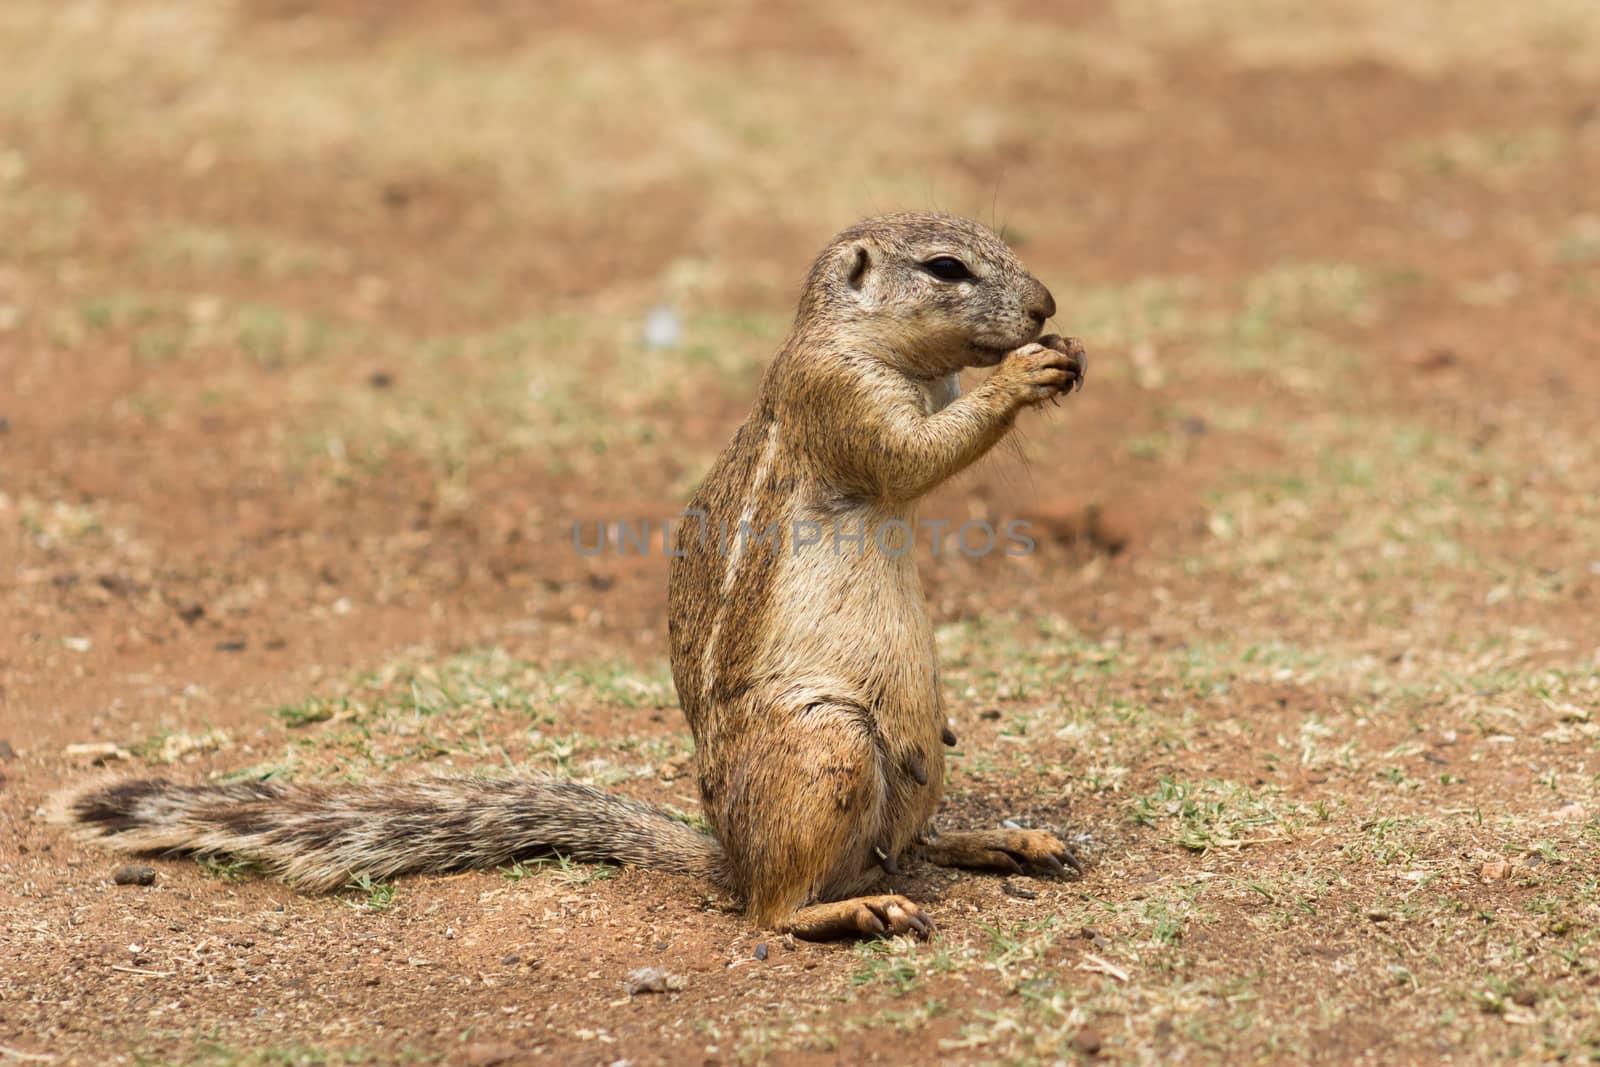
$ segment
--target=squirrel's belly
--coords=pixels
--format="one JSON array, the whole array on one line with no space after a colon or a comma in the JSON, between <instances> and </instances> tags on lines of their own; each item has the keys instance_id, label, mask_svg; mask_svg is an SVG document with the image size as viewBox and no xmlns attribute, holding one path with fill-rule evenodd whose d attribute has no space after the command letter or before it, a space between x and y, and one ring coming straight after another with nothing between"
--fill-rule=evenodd
<instances>
[{"instance_id":1,"label":"squirrel's belly","mask_svg":"<svg viewBox=\"0 0 1600 1067\"><path fill-rule=\"evenodd\" d=\"M859 553L853 545L836 546L826 536L822 542L785 555L774 576L772 626L762 656L762 675L797 693L848 701L866 709L881 740L891 837L908 839L932 812L942 794L944 707L939 691L934 637L915 563L908 553L893 555L868 540Z\"/></svg>"},{"instance_id":2,"label":"squirrel's belly","mask_svg":"<svg viewBox=\"0 0 1600 1067\"><path fill-rule=\"evenodd\" d=\"M816 698L853 703L870 716L878 739L877 749L883 790L872 828L862 840L899 856L935 813L943 796L945 711L939 688L933 630L913 561L877 554L870 544L863 554L835 555L832 545L818 545L816 555L798 554L785 559L774 579L774 627L763 660L765 674L798 703ZM853 858L859 866L850 878L868 884L882 872L870 849Z\"/></svg>"},{"instance_id":3,"label":"squirrel's belly","mask_svg":"<svg viewBox=\"0 0 1600 1067\"><path fill-rule=\"evenodd\" d=\"M774 625L764 641L767 665L810 675L821 673L875 690L897 703L906 700L921 704L935 697L933 682L935 656L932 629L914 564L909 558L890 558L869 544L858 555L853 545L836 546L827 541L784 555L774 576L774 603L768 617Z\"/></svg>"}]
</instances>

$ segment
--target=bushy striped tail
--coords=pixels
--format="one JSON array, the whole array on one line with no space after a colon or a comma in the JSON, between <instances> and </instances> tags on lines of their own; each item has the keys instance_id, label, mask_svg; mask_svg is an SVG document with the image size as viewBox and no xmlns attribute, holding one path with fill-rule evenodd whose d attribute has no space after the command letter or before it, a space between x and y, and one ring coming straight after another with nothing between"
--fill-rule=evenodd
<instances>
[{"instance_id":1,"label":"bushy striped tail","mask_svg":"<svg viewBox=\"0 0 1600 1067\"><path fill-rule=\"evenodd\" d=\"M130 780L88 787L65 802L65 818L85 826L105 844L122 852L234 855L305 890L322 891L340 888L363 876L378 882L403 873L488 868L552 853L587 862L617 862L694 875L728 888L722 849L714 837L698 831L662 809L562 779L539 776L510 777L433 777L373 784L305 784L259 781L209 785L180 785L160 779Z\"/></svg>"}]
</instances>

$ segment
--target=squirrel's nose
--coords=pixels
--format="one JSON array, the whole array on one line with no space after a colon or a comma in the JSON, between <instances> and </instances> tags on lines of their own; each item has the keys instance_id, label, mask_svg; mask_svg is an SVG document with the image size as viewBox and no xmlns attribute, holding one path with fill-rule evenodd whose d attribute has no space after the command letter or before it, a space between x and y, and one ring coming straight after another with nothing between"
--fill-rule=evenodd
<instances>
[{"instance_id":1,"label":"squirrel's nose","mask_svg":"<svg viewBox=\"0 0 1600 1067\"><path fill-rule=\"evenodd\" d=\"M1039 283L1035 282L1035 291L1032 295L1032 299L1026 308L1026 313L1035 320L1041 328L1047 320L1056 314L1056 304L1052 295L1046 287Z\"/></svg>"}]
</instances>

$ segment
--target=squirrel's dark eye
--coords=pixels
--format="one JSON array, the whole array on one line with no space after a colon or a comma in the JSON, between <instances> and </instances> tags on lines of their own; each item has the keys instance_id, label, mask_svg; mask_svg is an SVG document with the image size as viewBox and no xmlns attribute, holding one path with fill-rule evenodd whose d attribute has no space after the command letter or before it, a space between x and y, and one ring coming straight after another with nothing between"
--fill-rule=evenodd
<instances>
[{"instance_id":1,"label":"squirrel's dark eye","mask_svg":"<svg viewBox=\"0 0 1600 1067\"><path fill-rule=\"evenodd\" d=\"M935 277L945 281L956 281L971 280L975 277L960 260L949 256L940 256L926 262L921 265L924 270Z\"/></svg>"}]
</instances>

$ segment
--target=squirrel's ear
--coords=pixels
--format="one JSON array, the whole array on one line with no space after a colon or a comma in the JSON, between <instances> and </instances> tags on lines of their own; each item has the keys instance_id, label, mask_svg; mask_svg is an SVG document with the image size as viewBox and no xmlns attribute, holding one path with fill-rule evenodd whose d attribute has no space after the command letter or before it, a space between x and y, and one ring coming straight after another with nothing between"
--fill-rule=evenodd
<instances>
[{"instance_id":1,"label":"squirrel's ear","mask_svg":"<svg viewBox=\"0 0 1600 1067\"><path fill-rule=\"evenodd\" d=\"M843 259L846 281L852 290L859 292L864 288L872 263L871 255L867 246L860 241L847 248Z\"/></svg>"}]
</instances>

